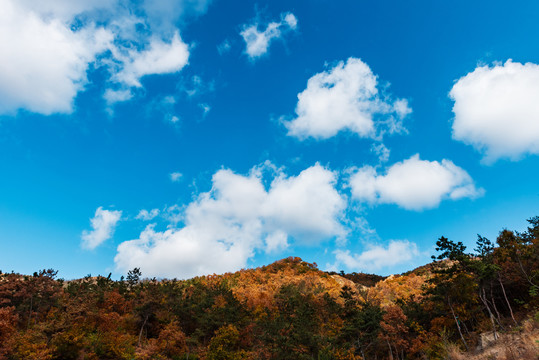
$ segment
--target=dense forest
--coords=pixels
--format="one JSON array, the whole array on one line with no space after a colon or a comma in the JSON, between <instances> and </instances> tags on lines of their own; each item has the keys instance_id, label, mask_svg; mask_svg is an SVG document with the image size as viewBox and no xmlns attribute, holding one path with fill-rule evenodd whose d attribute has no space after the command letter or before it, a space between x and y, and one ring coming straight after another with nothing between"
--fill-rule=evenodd
<instances>
[{"instance_id":1,"label":"dense forest","mask_svg":"<svg viewBox=\"0 0 539 360\"><path fill-rule=\"evenodd\" d=\"M502 230L494 243L478 235L476 248L470 253L462 243L442 237L436 242L437 248L432 263L404 274L386 277L362 274L328 273L298 258L287 258L263 267L219 275L202 276L187 280L161 280L144 278L139 269L134 269L118 281L100 276L68 281L56 278L56 270L43 270L28 276L15 273L0 273L0 359L328 359L538 359L539 353L539 217L534 217L524 233Z\"/></svg>"}]
</instances>

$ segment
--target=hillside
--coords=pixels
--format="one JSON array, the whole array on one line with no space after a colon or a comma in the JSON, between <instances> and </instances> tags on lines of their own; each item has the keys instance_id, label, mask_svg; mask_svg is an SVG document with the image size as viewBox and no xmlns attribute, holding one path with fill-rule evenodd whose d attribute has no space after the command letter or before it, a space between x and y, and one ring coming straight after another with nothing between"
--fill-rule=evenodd
<instances>
[{"instance_id":1,"label":"hillside","mask_svg":"<svg viewBox=\"0 0 539 360\"><path fill-rule=\"evenodd\" d=\"M480 236L476 253L468 255L464 246L442 237L437 242L438 255L434 262L404 274L385 278L367 274L328 273L298 258L287 258L263 267L231 273L198 277L184 281L145 279L137 268L119 281L104 277L91 277L67 282L56 278L56 271L44 270L29 276L11 273L0 275L0 359L425 359L536 359L538 355L539 313L538 279L539 275L539 218L533 218L529 230L522 234L503 230L495 245Z\"/></svg>"}]
</instances>

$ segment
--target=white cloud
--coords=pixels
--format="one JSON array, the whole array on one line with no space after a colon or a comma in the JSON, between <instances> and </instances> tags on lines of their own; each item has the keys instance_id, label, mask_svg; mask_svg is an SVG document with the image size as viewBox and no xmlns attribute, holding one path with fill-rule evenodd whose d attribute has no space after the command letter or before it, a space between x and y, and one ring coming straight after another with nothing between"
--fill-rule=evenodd
<instances>
[{"instance_id":1,"label":"white cloud","mask_svg":"<svg viewBox=\"0 0 539 360\"><path fill-rule=\"evenodd\" d=\"M128 100L132 98L132 88L142 88L141 80L144 76L151 75L156 75L169 74L178 72L188 64L189 54L189 48L187 44L183 42L178 31L175 32L170 40L164 40L159 36L152 36L144 47L138 50L129 47L115 46L110 47L113 59L108 62L111 75L111 81L116 83L115 87L120 89L106 91L104 97L109 105L118 102Z\"/></svg>"},{"instance_id":2,"label":"white cloud","mask_svg":"<svg viewBox=\"0 0 539 360\"><path fill-rule=\"evenodd\" d=\"M473 146L478 150L484 153L484 162L491 163L500 158L520 159L524 154L539 154L539 65L531 63L521 64L509 60L504 64L497 64L493 66L482 66L458 80L451 90L449 95L454 101L453 111L455 115L453 123L453 138Z\"/></svg>"},{"instance_id":3,"label":"white cloud","mask_svg":"<svg viewBox=\"0 0 539 360\"><path fill-rule=\"evenodd\" d=\"M148 21L151 27L161 32L167 32L171 33L175 31L175 24L181 19L190 16L195 16L200 15L206 12L212 0L142 0L141 7L148 17Z\"/></svg>"},{"instance_id":4,"label":"white cloud","mask_svg":"<svg viewBox=\"0 0 539 360\"><path fill-rule=\"evenodd\" d=\"M411 111L406 99L398 99L393 101L386 96L382 96L379 91L377 78L367 64L356 58L349 58L346 63L341 61L335 67L315 75L308 80L307 87L304 91L298 94L298 102L295 110L297 117L284 123L288 130L288 135L303 139L310 137L318 139L326 139L334 136L341 131L351 131L364 138L379 138L385 133L396 133L405 131L402 121Z\"/></svg>"},{"instance_id":5,"label":"white cloud","mask_svg":"<svg viewBox=\"0 0 539 360\"><path fill-rule=\"evenodd\" d=\"M2 0L0 15L0 57L0 113L12 113L21 108L45 114L58 112L69 113L73 111L73 101L77 93L84 88L87 81L86 74L89 63L95 60L96 55L106 49L112 40L112 34L108 31L91 24L81 30L73 32L68 25L56 19L46 20L39 14L24 8L16 1Z\"/></svg>"},{"instance_id":6,"label":"white cloud","mask_svg":"<svg viewBox=\"0 0 539 360\"><path fill-rule=\"evenodd\" d=\"M204 117L210 112L211 108L208 104L204 103L202 103L198 104L202 111L202 116Z\"/></svg>"},{"instance_id":7,"label":"white cloud","mask_svg":"<svg viewBox=\"0 0 539 360\"><path fill-rule=\"evenodd\" d=\"M416 257L420 255L417 245L406 240L391 240L386 248L377 244L369 246L364 252L357 254L353 254L348 250L339 250L334 251L336 259L336 264L332 266L338 269L338 264L342 264L352 271L362 271L370 273L380 269L410 262Z\"/></svg>"},{"instance_id":8,"label":"white cloud","mask_svg":"<svg viewBox=\"0 0 539 360\"><path fill-rule=\"evenodd\" d=\"M96 211L94 217L90 219L92 230L90 231L84 230L81 236L82 242L81 246L86 249L92 250L113 236L115 228L122 215L122 211L103 210L100 206Z\"/></svg>"},{"instance_id":9,"label":"white cloud","mask_svg":"<svg viewBox=\"0 0 539 360\"><path fill-rule=\"evenodd\" d=\"M121 102L129 100L133 97L133 95L130 89L116 90L111 89L107 89L104 94L103 96L107 103L108 105L113 104L117 102Z\"/></svg>"},{"instance_id":10,"label":"white cloud","mask_svg":"<svg viewBox=\"0 0 539 360\"><path fill-rule=\"evenodd\" d=\"M188 46L182 40L178 32L176 32L170 42L166 42L159 38L152 38L147 49L140 51L129 51L126 58L118 52L117 57L123 60L123 66L121 70L115 74L115 79L120 83L134 87L141 87L140 79L144 76L154 74L164 74L177 72L187 65L189 54Z\"/></svg>"},{"instance_id":11,"label":"white cloud","mask_svg":"<svg viewBox=\"0 0 539 360\"><path fill-rule=\"evenodd\" d=\"M42 16L46 19L58 19L64 22L69 22L77 15L84 13L89 13L97 11L112 10L118 5L118 1L112 0L72 1L74 0L49 0L45 1L25 0L16 0L17 4L23 8L30 10Z\"/></svg>"},{"instance_id":12,"label":"white cloud","mask_svg":"<svg viewBox=\"0 0 539 360\"><path fill-rule=\"evenodd\" d=\"M245 52L251 60L253 60L260 57L268 52L270 43L274 40L282 37L286 33L292 30L297 30L297 18L291 13L281 14L281 20L278 22L270 22L263 31L259 31L260 24L257 21L250 25L244 25L240 34L243 38L246 44Z\"/></svg>"},{"instance_id":13,"label":"white cloud","mask_svg":"<svg viewBox=\"0 0 539 360\"><path fill-rule=\"evenodd\" d=\"M264 186L264 168L254 167L246 177L225 169L220 170L213 175L212 191L202 194L185 208L182 214L183 227L170 226L166 231L160 232L149 226L137 239L120 244L115 261L118 269L124 271L139 266L147 276L188 277L216 272L232 271L244 267L257 250L272 252L280 251L287 247L289 238L306 243L345 235L346 231L339 220L346 206L345 199L335 190L336 174L317 164L303 171L297 176L288 177L281 172L275 174L268 188Z\"/></svg>"},{"instance_id":14,"label":"white cloud","mask_svg":"<svg viewBox=\"0 0 539 360\"><path fill-rule=\"evenodd\" d=\"M184 213L185 207L182 207L178 205L174 205L170 206L166 206L162 212L162 218L169 222L171 224L170 227L173 227L180 222L184 220Z\"/></svg>"},{"instance_id":15,"label":"white cloud","mask_svg":"<svg viewBox=\"0 0 539 360\"><path fill-rule=\"evenodd\" d=\"M176 111L177 98L172 95L166 95L161 97L154 97L147 108L148 115L157 118L161 115L166 123L176 124L180 122L180 118Z\"/></svg>"},{"instance_id":16,"label":"white cloud","mask_svg":"<svg viewBox=\"0 0 539 360\"><path fill-rule=\"evenodd\" d=\"M0 0L0 73L0 114L14 114L19 108L47 115L54 113L72 113L75 98L88 82L87 72L91 64L104 67L110 72L110 85L103 96L109 105L119 101L126 101L133 97L132 88L141 86L141 78L147 75L179 72L187 64L189 55L188 45L182 41L175 24L184 14L199 14L205 11L210 1L204 0L193 0L177 1L167 0L132 2L127 3L118 0L73 1L63 0L40 1L22 0ZM137 27L144 27L144 32L138 31Z\"/></svg>"},{"instance_id":17,"label":"white cloud","mask_svg":"<svg viewBox=\"0 0 539 360\"><path fill-rule=\"evenodd\" d=\"M447 198L453 200L464 198L474 198L482 195L485 190L476 188L472 179L466 171L445 159L440 162L421 160L417 154L410 158L395 164L388 168L385 175L377 174L376 169L370 166L364 166L353 173L350 178L350 185L353 198L373 204L396 204L401 207L410 210L419 210L437 207L442 200Z\"/></svg>"},{"instance_id":18,"label":"white cloud","mask_svg":"<svg viewBox=\"0 0 539 360\"><path fill-rule=\"evenodd\" d=\"M173 182L179 182L183 175L179 172L174 172L170 174L170 180Z\"/></svg>"},{"instance_id":19,"label":"white cloud","mask_svg":"<svg viewBox=\"0 0 539 360\"><path fill-rule=\"evenodd\" d=\"M346 202L334 187L337 177L335 173L319 165L315 165L301 172L298 176L288 178L281 176L275 178L267 195L265 202L261 208L267 224L275 228L286 229L291 235L311 241L333 236L344 236L345 232L337 218L346 207Z\"/></svg>"},{"instance_id":20,"label":"white cloud","mask_svg":"<svg viewBox=\"0 0 539 360\"><path fill-rule=\"evenodd\" d=\"M136 219L141 220L148 221L153 219L159 215L160 211L159 209L153 209L149 211L145 209L142 209L138 214L136 217Z\"/></svg>"},{"instance_id":21,"label":"white cloud","mask_svg":"<svg viewBox=\"0 0 539 360\"><path fill-rule=\"evenodd\" d=\"M371 152L375 153L377 155L380 162L387 162L389 159L390 154L390 150L382 143L377 143L379 144L373 144L371 147Z\"/></svg>"},{"instance_id":22,"label":"white cloud","mask_svg":"<svg viewBox=\"0 0 539 360\"><path fill-rule=\"evenodd\" d=\"M286 232L282 231L275 231L267 236L265 240L266 245L265 252L270 253L277 252L275 253L281 252L287 249L289 245L288 242L288 236Z\"/></svg>"},{"instance_id":23,"label":"white cloud","mask_svg":"<svg viewBox=\"0 0 539 360\"><path fill-rule=\"evenodd\" d=\"M296 17L291 13L286 13L283 20L281 21L282 25L283 23L287 25L290 29L294 30L297 28L297 24L298 22Z\"/></svg>"},{"instance_id":24,"label":"white cloud","mask_svg":"<svg viewBox=\"0 0 539 360\"><path fill-rule=\"evenodd\" d=\"M183 84L182 89L189 97L194 97L202 95L202 94L211 92L215 90L215 85L214 81L207 81L203 80L200 76L196 75L191 77L190 81Z\"/></svg>"}]
</instances>

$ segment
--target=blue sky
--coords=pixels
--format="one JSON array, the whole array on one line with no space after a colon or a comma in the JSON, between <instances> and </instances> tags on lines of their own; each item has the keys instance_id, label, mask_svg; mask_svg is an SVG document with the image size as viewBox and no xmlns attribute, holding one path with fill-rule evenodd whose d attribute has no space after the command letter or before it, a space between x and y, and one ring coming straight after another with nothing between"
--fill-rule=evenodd
<instances>
[{"instance_id":1,"label":"blue sky","mask_svg":"<svg viewBox=\"0 0 539 360\"><path fill-rule=\"evenodd\" d=\"M524 230L526 219L539 214L539 64L537 2L397 1L232 1L212 0L67 1L0 0L0 270L30 273L42 268L56 268L65 279L112 272L116 278L137 266L147 276L183 278L259 266L287 256L299 256L326 269L386 274L408 270L429 261L436 239L443 235L473 247L477 232L494 240L501 228Z\"/></svg>"}]
</instances>

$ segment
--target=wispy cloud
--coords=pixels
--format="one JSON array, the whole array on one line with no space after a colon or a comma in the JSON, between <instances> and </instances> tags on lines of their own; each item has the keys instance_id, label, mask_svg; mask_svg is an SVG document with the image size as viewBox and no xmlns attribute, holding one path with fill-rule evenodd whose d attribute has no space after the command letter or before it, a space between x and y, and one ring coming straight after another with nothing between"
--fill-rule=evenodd
<instances>
[{"instance_id":1,"label":"wispy cloud","mask_svg":"<svg viewBox=\"0 0 539 360\"><path fill-rule=\"evenodd\" d=\"M244 25L240 34L244 39L246 46L245 52L252 61L262 56L268 52L271 42L282 37L288 32L296 30L298 21L292 13L281 14L281 20L277 22L271 22L267 24L264 30L260 31L259 28L264 26L257 21L255 21L248 25Z\"/></svg>"},{"instance_id":2,"label":"wispy cloud","mask_svg":"<svg viewBox=\"0 0 539 360\"><path fill-rule=\"evenodd\" d=\"M159 209L153 209L149 211L145 209L141 209L136 217L137 220L140 220L149 221L155 218L159 215L160 211Z\"/></svg>"},{"instance_id":3,"label":"wispy cloud","mask_svg":"<svg viewBox=\"0 0 539 360\"><path fill-rule=\"evenodd\" d=\"M81 246L85 249L93 250L104 242L112 237L114 233L117 224L120 220L122 216L122 211L105 210L100 206L96 211L94 217L90 219L92 230L83 230L81 237L82 242Z\"/></svg>"},{"instance_id":4,"label":"wispy cloud","mask_svg":"<svg viewBox=\"0 0 539 360\"><path fill-rule=\"evenodd\" d=\"M170 180L173 182L179 182L181 179L183 175L179 172L174 172L170 174Z\"/></svg>"},{"instance_id":5,"label":"wispy cloud","mask_svg":"<svg viewBox=\"0 0 539 360\"><path fill-rule=\"evenodd\" d=\"M225 39L224 41L220 43L217 47L217 50L220 55L223 55L231 51L232 45L230 41L231 40Z\"/></svg>"}]
</instances>

